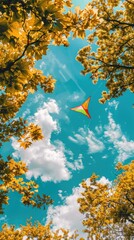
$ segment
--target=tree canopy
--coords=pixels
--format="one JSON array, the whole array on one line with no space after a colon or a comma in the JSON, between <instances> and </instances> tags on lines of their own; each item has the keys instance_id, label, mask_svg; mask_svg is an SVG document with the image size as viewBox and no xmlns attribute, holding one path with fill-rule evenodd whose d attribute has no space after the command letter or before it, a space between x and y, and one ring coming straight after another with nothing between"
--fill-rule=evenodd
<instances>
[{"instance_id":1,"label":"tree canopy","mask_svg":"<svg viewBox=\"0 0 134 240\"><path fill-rule=\"evenodd\" d=\"M82 193L82 197L78 198L78 202L80 205L80 211L84 216L83 224L85 228L84 232L85 231L88 235L89 239L94 239L102 240L100 239L114 240L118 237L124 237L124 239L129 240L134 233L134 188L133 184L134 172L134 160L130 164L124 165L118 163L116 167L120 173L117 177L113 183L103 183L98 180L98 176L94 174L90 177L90 179L82 182L82 186L84 190ZM0 240L6 239L6 237L10 235L10 239L12 240L16 238L21 240L26 235L29 239L35 237L39 239L58 239L56 240L65 239L75 239L84 240L84 238L80 238L76 231L72 235L69 230L63 229L59 229L55 231L52 230L52 223L44 225L38 222L32 224L29 220L25 226L20 226L19 230L13 226L8 226L4 224L0 233Z\"/></svg>"},{"instance_id":2,"label":"tree canopy","mask_svg":"<svg viewBox=\"0 0 134 240\"><path fill-rule=\"evenodd\" d=\"M67 38L69 37L71 30L73 33L73 37L79 37L84 38L85 34L85 30L87 27L87 10L83 10L78 15L77 11L73 13L64 9L71 6L71 0L66 1L52 0L47 1L41 0L32 0L8 1L2 0L0 4L0 12L1 16L0 23L0 49L1 53L0 58L0 72L1 88L0 104L1 124L2 132L1 137L3 142L8 141L13 135L20 139L27 138L27 143L24 147L30 146L32 140L36 140L43 137L38 127L33 124L30 126L22 119L13 120L13 119L20 108L26 100L29 94L37 91L37 86L39 86L43 89L45 93L53 91L56 80L51 76L44 76L41 70L36 69L34 65L36 60L41 59L43 55L47 54L47 52L49 45L64 45L65 47L69 45ZM91 11L92 18L94 19L96 15ZM8 125L4 124L8 122Z\"/></svg>"},{"instance_id":3,"label":"tree canopy","mask_svg":"<svg viewBox=\"0 0 134 240\"><path fill-rule=\"evenodd\" d=\"M27 99L29 94L33 94L39 87L44 90L44 94L53 92L56 81L51 75L47 76L40 70L36 69L35 62L47 54L47 51L50 45L69 47L68 37L72 34L73 38L78 37L84 39L86 35L86 28L91 32L88 37L89 45L79 51L77 58L84 66L83 74L91 73L91 79L95 84L99 80L105 80L109 92L103 91L100 101L102 104L107 100L120 96L128 89L134 93L134 3L130 0L119 1L99 0L91 0L83 11L78 6L73 13L70 9L72 0L0 0L0 92L0 146L9 141L13 137L17 139L21 147L25 149L29 147L33 141L37 141L44 138L40 127L16 115ZM80 212L86 214L85 220L83 222L89 237L96 236L97 239L107 239L108 233L111 239L115 237L113 231L121 231L124 236L130 236L133 231L134 216L133 205L134 207L133 196L134 161L128 165L124 166L120 164L117 166L118 170L123 170L113 185L102 184L97 180L97 176L93 175L90 179L90 186L85 181L81 184L85 190L82 197L77 201L80 203ZM3 213L3 205L8 204L10 191L16 191L22 195L22 204L29 205L40 208L52 203L52 199L44 193L41 197L38 193L38 185L33 181L25 181L25 175L28 169L23 159L17 161L11 156L0 156L0 213ZM21 239L25 236L32 237L37 237L43 239L76 239L77 234L70 235L68 230L61 229L55 232L51 230L51 224L43 226L39 223L33 225L29 222L26 226L22 226L20 230L16 230L13 226L9 227L5 224L0 234L0 239L7 239L7 235L12 239ZM92 49L92 43L96 43L97 49L94 53Z\"/></svg>"},{"instance_id":4,"label":"tree canopy","mask_svg":"<svg viewBox=\"0 0 134 240\"><path fill-rule=\"evenodd\" d=\"M134 234L134 186L133 182L134 176L134 160L129 164L124 166L120 163L118 163L117 168L118 170L122 170L123 172L119 174L113 184L107 184L109 183L104 184L97 180L98 176L94 174L90 177L89 181L82 181L82 187L84 188L84 192L80 193L83 195L78 200L80 207L80 212L85 215L83 222L84 227L85 225L85 231L91 239L95 236L98 240L105 239L109 239L113 240L117 237L122 236L127 237L124 239L130 239L130 236Z\"/></svg>"},{"instance_id":5,"label":"tree canopy","mask_svg":"<svg viewBox=\"0 0 134 240\"><path fill-rule=\"evenodd\" d=\"M7 0L1 0L0 3L0 81L0 118L1 116L0 125L1 132L0 135L0 145L9 141L13 137L15 137L24 149L30 146L33 141L41 140L43 137L40 127L33 123L29 123L25 119L16 117L16 115L21 107L27 99L28 95L33 93L38 90L37 86L43 89L45 93L51 93L54 88L56 80L51 75L47 76L43 75L42 71L35 68L35 61L41 59L43 55L46 55L49 45L64 45L66 48L69 44L67 39L72 31L73 37L85 38L85 29L88 27L87 22L91 15L93 19L97 17L92 10L87 18L88 9L85 9L78 13L77 9L74 13L70 10L71 4L71 0L15 0L11 1ZM7 159L1 158L1 163L2 174L0 178L2 182L0 196L0 205L9 203L7 195L10 190L17 191L24 195L25 195L23 180L19 180L18 176L26 173L26 165L21 161L17 163L9 156ZM34 188L33 182L27 189L29 193L29 200L34 193L30 190ZM21 201L27 203L27 201L24 196ZM31 201L27 204L31 203L36 204ZM13 186L13 182L17 183ZM8 179L8 173L10 176Z\"/></svg>"},{"instance_id":6,"label":"tree canopy","mask_svg":"<svg viewBox=\"0 0 134 240\"><path fill-rule=\"evenodd\" d=\"M130 0L123 0L125 1L118 0L114 1L104 0L92 0L87 6L92 9L97 15L97 20L94 26L91 20L89 24L90 33L88 39L89 45L85 47L80 50L76 59L81 62L84 68L82 71L82 74L89 74L94 84L96 84L100 80L106 81L106 86L108 91L102 91L102 97L100 100L101 103L105 103L105 101L112 98L116 98L123 94L127 89L134 93L134 2ZM95 46L92 47L92 43L95 44L96 42L96 50L94 50Z\"/></svg>"},{"instance_id":7,"label":"tree canopy","mask_svg":"<svg viewBox=\"0 0 134 240\"><path fill-rule=\"evenodd\" d=\"M89 12L89 9L81 10L76 10L75 14L70 11L66 12L64 7L71 7L71 1L49 0L50 1L38 0L30 0L8 1L2 0L0 4L0 11L1 15L0 24L0 43L1 41L0 49L1 53L0 60L1 97L0 99L1 107L1 116L3 121L5 122L13 118L18 110L26 100L29 93L32 93L37 90L37 86L39 86L46 92L53 92L55 81L51 76L43 76L42 71L36 69L34 65L35 60L41 59L43 55L47 54L48 47L50 44L55 45L60 45L69 46L68 38L72 30L73 34L73 37L78 37L85 38L85 29L88 28L88 20L92 17L93 23L97 15L92 11Z\"/></svg>"},{"instance_id":8,"label":"tree canopy","mask_svg":"<svg viewBox=\"0 0 134 240\"><path fill-rule=\"evenodd\" d=\"M5 224L5 226L4 224L2 230L0 233L0 240L6 240L10 235L10 240L14 240L15 239L20 240L24 239L24 238L28 240L32 239L45 240L67 240L74 240L76 239L78 235L77 233L69 234L69 231L64 229L59 229L55 231L52 231L51 228L51 223L44 226L37 222L33 224L31 222L27 222L26 226L22 226L18 229L16 230L14 226L10 226L10 227Z\"/></svg>"}]
</instances>

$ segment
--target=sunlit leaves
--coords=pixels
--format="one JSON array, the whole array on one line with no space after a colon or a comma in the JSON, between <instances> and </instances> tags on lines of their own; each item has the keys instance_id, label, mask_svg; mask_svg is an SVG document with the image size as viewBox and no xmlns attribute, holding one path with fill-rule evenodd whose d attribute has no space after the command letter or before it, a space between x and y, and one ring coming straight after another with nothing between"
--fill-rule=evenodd
<instances>
[{"instance_id":1,"label":"sunlit leaves","mask_svg":"<svg viewBox=\"0 0 134 240\"><path fill-rule=\"evenodd\" d=\"M133 183L134 175L134 160L129 164L123 166L120 162L117 166L117 170L123 170L122 174L119 174L113 185L107 184L102 184L96 179L99 178L95 175L92 175L89 182L82 181L82 187L84 188L84 192L81 193L82 197L78 199L80 206L80 212L86 215L83 221L83 225L86 227L85 230L91 238L94 236L98 239L116 239L117 236L120 236L120 230L123 236L127 236L128 233L134 233L133 222L134 224L134 187Z\"/></svg>"},{"instance_id":2,"label":"sunlit leaves","mask_svg":"<svg viewBox=\"0 0 134 240\"><path fill-rule=\"evenodd\" d=\"M52 199L48 196L44 194L42 195L44 196L36 195L38 191L38 185L33 181L25 181L23 177L28 170L25 163L22 161L17 162L12 158L9 156L6 162L1 157L0 162L0 170L1 168L0 177L0 183L1 181L0 188L0 212L3 213L3 205L8 204L8 200L7 193L10 191L15 191L21 194L22 195L22 199L21 200L24 205L32 205L33 207L37 207L39 208L44 207L44 210L46 205L52 204Z\"/></svg>"},{"instance_id":3,"label":"sunlit leaves","mask_svg":"<svg viewBox=\"0 0 134 240\"><path fill-rule=\"evenodd\" d=\"M40 86L44 91L46 93L51 93L54 89L56 80L51 75L44 76L42 71L35 68L35 61L41 59L43 55L46 55L50 44L59 46L62 45L66 47L69 45L68 39L71 31L74 37L79 37L83 39L85 36L85 31L88 27L89 20L96 22L96 15L90 7L84 10L76 10L75 14L70 9L72 5L71 0L33 0L9 1L1 0L0 3L0 79L1 86L0 105L0 114L1 120L0 125L1 131L0 138L1 136L0 145L9 141L13 137L17 139L21 147L25 149L29 147L34 141L40 140L44 137L39 127L32 123L28 124L25 120L16 118L16 115L27 99L28 95L34 93ZM24 204L36 206L34 198L34 186L28 187L27 183L20 178L16 178L17 174L16 170L15 160L7 159L9 160L1 163L4 164L3 174L6 178L2 179L3 182L0 203L1 205L8 202L6 195L10 190L19 192L22 196L22 201ZM19 176L23 175L27 171L23 171L23 167L19 161L19 171ZM42 198L37 201L39 206L41 201L51 203L51 201ZM11 171L12 168L13 174Z\"/></svg>"},{"instance_id":4,"label":"sunlit leaves","mask_svg":"<svg viewBox=\"0 0 134 240\"><path fill-rule=\"evenodd\" d=\"M104 94L103 92L100 102L104 103L111 98L115 98L121 95L128 89L132 92L134 92L134 53L133 55L134 47L134 14L133 1L116 1L92 0L87 6L91 8L94 12L96 16L96 20L90 19L89 22L89 29L92 29L93 31L88 37L89 44L96 43L98 47L94 53L92 49L85 48L80 50L76 59L81 62L84 68L82 71L83 75L90 73L93 83L97 83L98 80L105 80L108 91Z\"/></svg>"},{"instance_id":5,"label":"sunlit leaves","mask_svg":"<svg viewBox=\"0 0 134 240\"><path fill-rule=\"evenodd\" d=\"M42 132L40 127L32 123L30 124L27 126L26 125L23 131L24 131L24 134L21 135L19 140L17 141L21 144L19 145L25 149L29 147L32 143L34 141L40 140L44 138L43 137Z\"/></svg>"},{"instance_id":6,"label":"sunlit leaves","mask_svg":"<svg viewBox=\"0 0 134 240\"><path fill-rule=\"evenodd\" d=\"M36 238L40 240L64 240L73 240L77 239L78 234L76 233L70 234L68 230L64 229L59 229L54 231L50 228L52 228L52 223L49 223L45 225L43 225L38 222L36 222L33 224L29 221L28 220L26 226L22 226L18 229L20 230L16 230L14 226L9 226L5 224L3 225L2 230L0 233L0 240L6 240L8 236L10 236L10 240L19 239L17 240L27 239L34 239Z\"/></svg>"}]
</instances>

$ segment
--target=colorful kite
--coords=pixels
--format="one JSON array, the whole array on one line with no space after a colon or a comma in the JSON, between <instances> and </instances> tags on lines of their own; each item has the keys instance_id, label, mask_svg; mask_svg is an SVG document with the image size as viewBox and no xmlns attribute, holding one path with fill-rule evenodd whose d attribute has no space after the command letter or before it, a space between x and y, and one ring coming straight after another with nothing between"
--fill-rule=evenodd
<instances>
[{"instance_id":1,"label":"colorful kite","mask_svg":"<svg viewBox=\"0 0 134 240\"><path fill-rule=\"evenodd\" d=\"M90 96L85 102L78 106L70 109L77 112L79 112L85 115L89 118L91 118L91 117L88 111L88 107L90 100Z\"/></svg>"}]
</instances>

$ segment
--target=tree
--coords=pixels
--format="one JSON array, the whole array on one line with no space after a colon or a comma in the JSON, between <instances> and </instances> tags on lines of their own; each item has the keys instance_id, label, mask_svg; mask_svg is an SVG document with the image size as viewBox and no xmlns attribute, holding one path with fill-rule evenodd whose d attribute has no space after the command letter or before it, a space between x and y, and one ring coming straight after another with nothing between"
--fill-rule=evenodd
<instances>
[{"instance_id":1,"label":"tree","mask_svg":"<svg viewBox=\"0 0 134 240\"><path fill-rule=\"evenodd\" d=\"M4 213L3 212L3 204L8 204L8 198L9 200L8 193L10 191L16 191L22 195L22 199L21 200L24 205L30 205L34 207L40 208L43 206L45 210L45 206L53 203L53 202L50 197L44 194L41 198L41 196L37 194L36 195L34 194L38 192L38 185L33 181L26 182L23 177L23 176L28 170L25 163L22 161L17 162L13 159L14 158L8 157L7 161L4 161L1 157L0 162L0 179L1 183L0 190L0 214Z\"/></svg>"},{"instance_id":2,"label":"tree","mask_svg":"<svg viewBox=\"0 0 134 240\"><path fill-rule=\"evenodd\" d=\"M56 80L51 76L44 76L42 72L34 67L35 61L42 58L43 55L47 54L47 51L50 44L57 45L64 45L66 48L69 44L67 39L72 31L74 37L79 37L84 38L85 34L85 30L88 26L87 21L91 15L94 19L95 17L93 12L87 15L88 10L80 10L73 13L68 9L71 7L71 0L1 0L0 3L0 79L0 118L1 116L0 125L1 132L0 137L0 145L9 141L14 136L19 142L21 147L26 148L30 146L33 141L41 140L44 136L42 135L41 128L33 123L28 123L25 119L15 117L19 110L26 100L29 94L31 94L37 91L37 86L43 89L45 93L53 91ZM2 182L0 186L0 207L4 204L8 203L7 193L12 190L23 194L22 201L24 203L32 204L34 206L36 205L32 198L33 196L33 190L36 185L31 182L24 183L24 179L17 178L26 173L27 169L25 164L21 161L16 163L14 159L10 156L6 159L2 158L0 163L1 165L1 173L0 177ZM25 191L28 192L29 199L28 201L28 196L25 200L26 195ZM36 200L41 201L37 196ZM43 203L45 198L42 197ZM3 212L1 207L0 212Z\"/></svg>"},{"instance_id":3,"label":"tree","mask_svg":"<svg viewBox=\"0 0 134 240\"><path fill-rule=\"evenodd\" d=\"M73 239L74 240L76 239L78 235L77 233L71 234L70 234L68 230L63 229L59 229L55 231L52 231L51 228L51 223L48 224L44 226L37 222L32 225L33 224L29 222L28 221L26 226L22 226L18 229L20 230L16 230L14 226L10 226L10 227L5 224L4 226L3 224L2 230L0 233L0 240L6 240L10 235L10 240L15 240L13 239L21 240L25 237L28 240L28 239L49 240L69 240Z\"/></svg>"},{"instance_id":4,"label":"tree","mask_svg":"<svg viewBox=\"0 0 134 240\"><path fill-rule=\"evenodd\" d=\"M58 24L61 24L57 15L57 21L55 14L60 14L60 18L63 7L63 3L57 10L58 5L56 9L50 0L48 6L46 1L27 1L23 0L17 1L4 1L6 0L0 2L0 12L1 16L0 23L0 42L1 40L0 49L1 53L0 60L0 69L1 91L0 101L1 105L0 110L1 120L0 124L1 130L1 143L9 141L11 137L16 137L20 143L20 146L26 148L30 146L32 142L43 138L40 127L34 124L29 124L21 118L15 120L14 117L22 105L26 100L29 93L33 93L39 84L43 88L45 92L51 92L53 89L55 80L50 76L46 77L42 75L42 72L34 68L35 59L41 58L42 54L45 54L49 44L53 40L57 38L56 31L57 31L59 35L62 29L58 30ZM27 172L26 164L21 161L17 163L9 156L5 162L5 159L1 159L1 171L0 178L2 182L0 191L0 209L3 213L2 204L8 204L8 199L7 195L10 190L17 191L22 194L22 203L35 206L38 199L39 195L36 196L36 201L33 200L33 196L38 186L33 181L25 182L23 178L17 178ZM44 203L51 203L50 197L44 196L40 200L39 207ZM61 43L63 41L62 36L60 40ZM55 32L56 37L53 36ZM64 22L64 19L60 21ZM62 32L61 35L65 35Z\"/></svg>"},{"instance_id":5,"label":"tree","mask_svg":"<svg viewBox=\"0 0 134 240\"><path fill-rule=\"evenodd\" d=\"M83 221L83 225L86 227L85 232L87 232L89 236L92 240L94 235L98 239L114 239L117 237L122 236L126 237L123 239L129 239L134 233L134 187L133 183L134 175L134 160L129 164L123 166L120 162L117 166L117 169L123 171L117 177L113 185L103 184L96 179L99 177L94 174L90 177L89 182L85 181L82 182L82 187L84 188L84 192L80 193L83 195L78 200L80 207L80 212L85 215L85 219Z\"/></svg>"},{"instance_id":6,"label":"tree","mask_svg":"<svg viewBox=\"0 0 134 240\"><path fill-rule=\"evenodd\" d=\"M112 98L116 98L123 94L127 89L134 93L134 2L131 0L118 0L114 1L106 0L92 0L87 6L95 11L97 16L97 21L93 23L92 18L89 23L89 29L92 30L88 37L89 45L85 47L80 50L76 59L81 62L84 68L82 71L83 75L90 73L93 83L96 84L99 79L106 81L106 86L108 91L102 91L102 97L99 101L103 103ZM92 43L95 44L96 42L96 49L94 53L94 44L92 50Z\"/></svg>"}]
</instances>

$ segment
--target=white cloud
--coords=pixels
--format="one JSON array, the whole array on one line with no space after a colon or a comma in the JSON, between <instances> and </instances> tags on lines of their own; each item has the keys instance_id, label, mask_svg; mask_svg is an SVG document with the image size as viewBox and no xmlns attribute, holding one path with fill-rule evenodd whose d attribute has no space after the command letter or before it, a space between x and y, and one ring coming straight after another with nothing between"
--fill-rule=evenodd
<instances>
[{"instance_id":1,"label":"white cloud","mask_svg":"<svg viewBox=\"0 0 134 240\"><path fill-rule=\"evenodd\" d=\"M77 139L72 137L73 136L69 136L68 139L73 142L76 143L78 143L78 140Z\"/></svg>"},{"instance_id":2,"label":"white cloud","mask_svg":"<svg viewBox=\"0 0 134 240\"><path fill-rule=\"evenodd\" d=\"M58 190L58 196L62 199L60 200L64 200L65 196L63 196L63 191L62 190Z\"/></svg>"},{"instance_id":3,"label":"white cloud","mask_svg":"<svg viewBox=\"0 0 134 240\"><path fill-rule=\"evenodd\" d=\"M82 162L83 158L83 155L81 154L79 154L78 159L73 161L73 163L69 162L67 164L68 167L73 170L80 170L84 168L83 161Z\"/></svg>"},{"instance_id":4,"label":"white cloud","mask_svg":"<svg viewBox=\"0 0 134 240\"><path fill-rule=\"evenodd\" d=\"M120 125L115 123L115 122L112 117L112 115L110 112L108 116L109 123L105 128L106 130L104 132L104 136L107 137L108 137L109 141L110 142L114 142L119 139L122 135L121 128L120 130Z\"/></svg>"},{"instance_id":5,"label":"white cloud","mask_svg":"<svg viewBox=\"0 0 134 240\"><path fill-rule=\"evenodd\" d=\"M56 105L56 101L53 99L48 99L50 100L46 103L44 103L44 107L48 110L49 113L57 113L58 114L60 110L57 104Z\"/></svg>"},{"instance_id":6,"label":"white cloud","mask_svg":"<svg viewBox=\"0 0 134 240\"><path fill-rule=\"evenodd\" d=\"M52 181L56 182L64 180L69 180L71 177L71 173L68 168L68 162L66 157L66 153L67 151L65 148L64 144L60 141L56 141L52 143L51 142L51 136L53 132L58 133L59 131L59 127L57 121L53 119L51 115L50 114L54 113L58 114L59 113L59 109L54 99L49 99L48 103L44 103L44 106L37 111L34 116L34 122L40 126L45 137L43 140L35 142L27 149L25 150L19 146L18 142L14 139L13 138L12 145L15 150L14 155L15 157L19 157L25 161L28 166L29 171L28 171L26 175L29 180L32 176L36 178L41 177L42 181ZM73 163L72 168L74 170L80 169L83 167L82 162L83 161L79 159Z\"/></svg>"},{"instance_id":7,"label":"white cloud","mask_svg":"<svg viewBox=\"0 0 134 240\"><path fill-rule=\"evenodd\" d=\"M122 136L121 139L117 140L119 141L114 142L114 145L116 149L117 149L119 154L118 159L119 161L123 161L130 157L133 157L134 153L134 141L130 140L132 141L128 141L125 136Z\"/></svg>"},{"instance_id":8,"label":"white cloud","mask_svg":"<svg viewBox=\"0 0 134 240\"><path fill-rule=\"evenodd\" d=\"M103 151L105 147L103 143L103 142L98 139L97 139L95 135L92 131L88 130L88 136L86 138L88 144L89 150L90 153L94 153Z\"/></svg>"},{"instance_id":9,"label":"white cloud","mask_svg":"<svg viewBox=\"0 0 134 240\"><path fill-rule=\"evenodd\" d=\"M42 94L36 94L36 92L32 103L33 104L34 103L38 103L43 104L44 99L44 95Z\"/></svg>"},{"instance_id":10,"label":"white cloud","mask_svg":"<svg viewBox=\"0 0 134 240\"><path fill-rule=\"evenodd\" d=\"M104 159L108 158L108 155L105 155L101 157Z\"/></svg>"},{"instance_id":11,"label":"white cloud","mask_svg":"<svg viewBox=\"0 0 134 240\"><path fill-rule=\"evenodd\" d=\"M99 180L98 182L104 185L106 184L110 186L111 186L112 182L108 180L105 176L102 176Z\"/></svg>"},{"instance_id":12,"label":"white cloud","mask_svg":"<svg viewBox=\"0 0 134 240\"><path fill-rule=\"evenodd\" d=\"M28 108L27 110L23 112L22 117L23 118L27 117L26 116L26 115L30 115L30 110Z\"/></svg>"},{"instance_id":13,"label":"white cloud","mask_svg":"<svg viewBox=\"0 0 134 240\"><path fill-rule=\"evenodd\" d=\"M117 110L119 103L118 101L114 100L110 102L108 102L108 104L110 107L114 107L115 109L116 110Z\"/></svg>"},{"instance_id":14,"label":"white cloud","mask_svg":"<svg viewBox=\"0 0 134 240\"><path fill-rule=\"evenodd\" d=\"M133 157L134 153L134 141L127 139L127 138L122 132L120 125L115 122L113 118L111 113L109 111L108 116L108 123L106 126L102 127L102 125L96 126L95 128L95 132L91 131L88 127L87 129L83 128L79 128L77 132L73 132L73 136L69 136L68 139L76 144L81 145L87 145L90 154L93 154L98 152L102 152L105 148L113 155L117 154L116 161L123 161L131 157ZM108 154L101 157L104 158L108 158ZM116 104L117 106L117 102L113 101L114 106ZM105 142L105 147L104 145Z\"/></svg>"},{"instance_id":15,"label":"white cloud","mask_svg":"<svg viewBox=\"0 0 134 240\"><path fill-rule=\"evenodd\" d=\"M105 147L102 141L97 138L94 133L94 132L89 129L85 130L84 128L80 128L79 130L78 128L78 133L74 133L72 138L72 136L70 136L68 137L70 141L74 141L72 142L82 145L84 144L88 146L89 152L90 153L94 153L103 151Z\"/></svg>"},{"instance_id":16,"label":"white cloud","mask_svg":"<svg viewBox=\"0 0 134 240\"><path fill-rule=\"evenodd\" d=\"M83 136L80 134L77 134L77 132L74 136L80 144L84 144L85 142L85 140L84 135ZM84 131L82 134L85 134Z\"/></svg>"},{"instance_id":17,"label":"white cloud","mask_svg":"<svg viewBox=\"0 0 134 240\"><path fill-rule=\"evenodd\" d=\"M83 218L83 216L79 211L79 205L77 202L78 197L80 197L80 192L82 192L82 187L76 187L78 188L73 188L73 192L71 196L66 197L64 205L55 206L51 206L48 208L47 217L47 221L48 223L51 219L53 222L53 230L55 230L61 228L69 229L70 231L70 233L72 233L76 230L78 230L80 237L86 237L86 234L82 232L83 228L82 222Z\"/></svg>"},{"instance_id":18,"label":"white cloud","mask_svg":"<svg viewBox=\"0 0 134 240\"><path fill-rule=\"evenodd\" d=\"M87 239L87 234L83 232L84 228L82 221L83 221L85 216L79 212L79 205L77 201L78 198L81 197L81 194L83 191L84 190L80 184L79 187L73 188L72 190L72 194L66 197L63 197L63 193L61 189L59 192L59 196L63 198L61 199L64 199L64 203L63 205L55 206L51 206L48 208L47 217L47 221L48 223L51 219L53 223L53 230L55 230L61 228L69 229L70 233L72 233L76 230L78 230L79 236L80 237L84 237L82 238ZM99 182L102 184L106 184L111 185L111 182L103 176L98 182ZM86 181L86 182L89 186L90 184L90 182L88 178Z\"/></svg>"},{"instance_id":19,"label":"white cloud","mask_svg":"<svg viewBox=\"0 0 134 240\"><path fill-rule=\"evenodd\" d=\"M97 126L96 125L95 129L97 133L97 134L101 134L103 130L103 129L101 125Z\"/></svg>"},{"instance_id":20,"label":"white cloud","mask_svg":"<svg viewBox=\"0 0 134 240\"><path fill-rule=\"evenodd\" d=\"M134 141L130 140L127 139L126 136L124 136L122 132L119 124L116 124L112 117L112 115L110 112L108 116L109 123L105 128L104 135L108 140L108 141L114 145L114 149L117 151L118 155L117 160L122 162L130 157L132 157L134 154Z\"/></svg>"}]
</instances>

